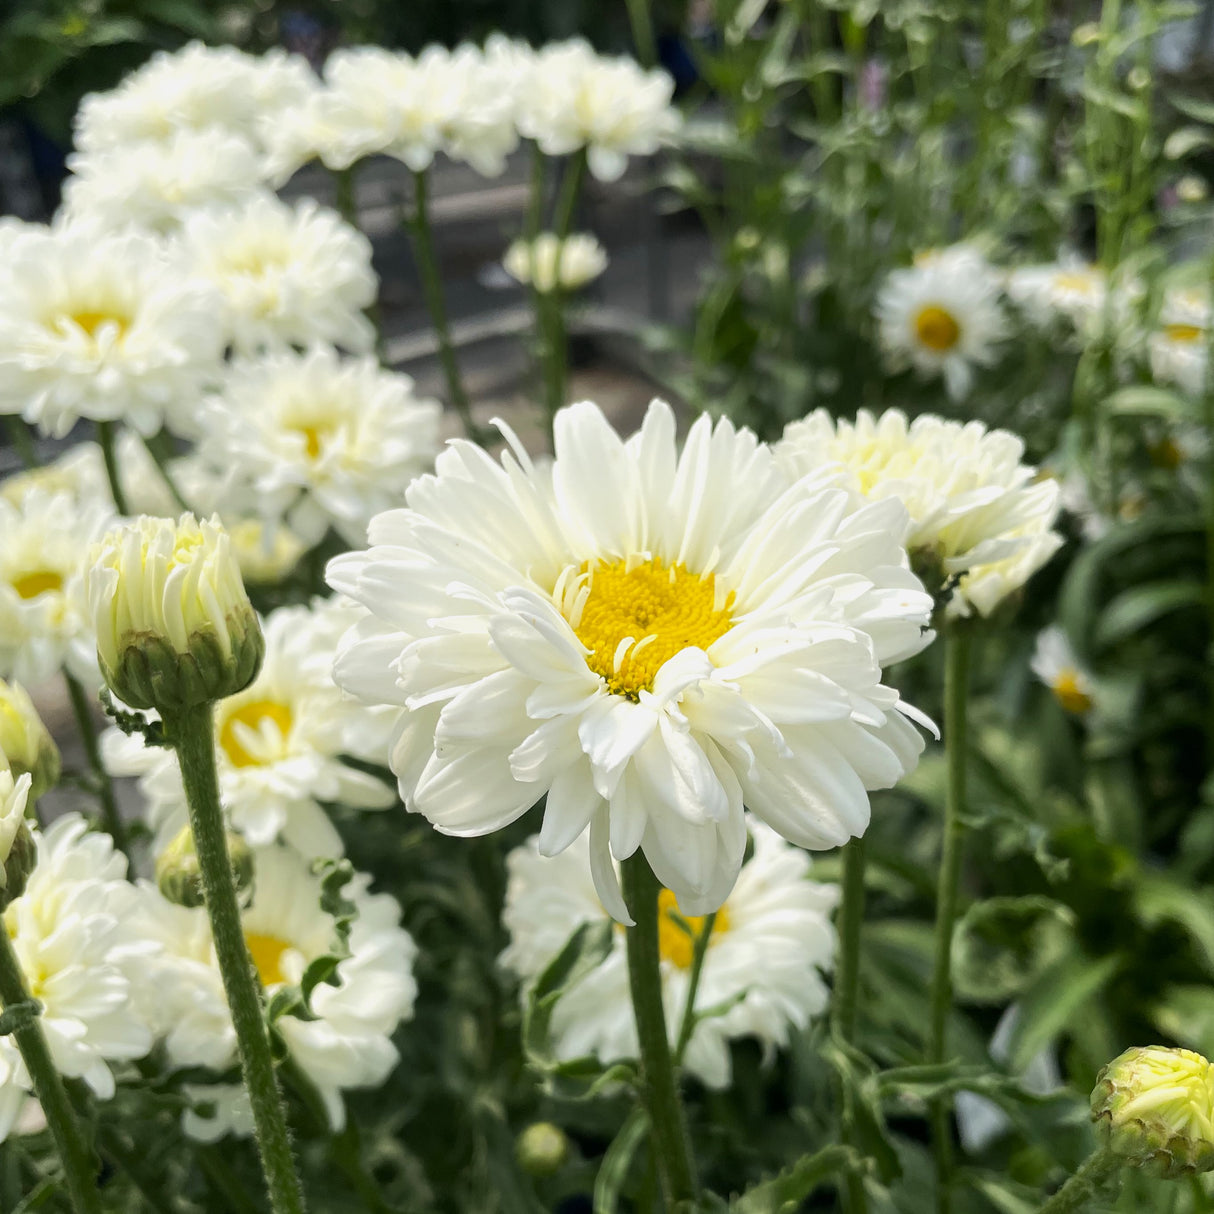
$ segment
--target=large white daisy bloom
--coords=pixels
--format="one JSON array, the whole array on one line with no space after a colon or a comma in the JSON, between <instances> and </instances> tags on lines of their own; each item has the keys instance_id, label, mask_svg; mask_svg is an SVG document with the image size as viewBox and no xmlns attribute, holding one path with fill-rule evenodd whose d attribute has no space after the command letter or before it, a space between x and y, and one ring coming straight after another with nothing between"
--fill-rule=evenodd
<instances>
[{"instance_id":1,"label":"large white daisy bloom","mask_svg":"<svg viewBox=\"0 0 1214 1214\"><path fill-rule=\"evenodd\" d=\"M362 312L374 302L378 284L371 266L371 246L366 237L342 221L336 213L307 198L291 206L266 193L238 208L201 209L190 216L183 227L183 248L188 268L219 291L226 306L226 337L242 353L316 343L332 343L357 352L368 352L375 342L374 327Z\"/></svg>"},{"instance_id":2,"label":"large white daisy bloom","mask_svg":"<svg viewBox=\"0 0 1214 1214\"><path fill-rule=\"evenodd\" d=\"M257 193L262 177L261 157L248 140L220 129L179 132L164 141L121 146L102 152L74 154L67 159L72 174L64 184L64 212L70 217L85 217L106 230L141 229L164 235L175 233L194 210L207 205L237 205Z\"/></svg>"},{"instance_id":3,"label":"large white daisy bloom","mask_svg":"<svg viewBox=\"0 0 1214 1214\"><path fill-rule=\"evenodd\" d=\"M518 93L517 123L521 134L536 141L547 155L564 155L586 147L590 172L601 181L616 181L625 170L629 155L651 155L678 132L681 118L671 102L675 83L664 70L645 70L628 57L599 57L584 39L549 44L536 53L532 69Z\"/></svg>"},{"instance_id":4,"label":"large white daisy bloom","mask_svg":"<svg viewBox=\"0 0 1214 1214\"><path fill-rule=\"evenodd\" d=\"M262 119L272 121L277 114L286 113L306 99L314 87L314 76L305 59L276 49L255 57L230 46L212 47L194 41L177 51L158 51L143 66L126 76L115 90L85 96L76 115L74 140L76 148L88 154L157 141L168 141L179 131L219 130L253 139Z\"/></svg>"},{"instance_id":5,"label":"large white daisy bloom","mask_svg":"<svg viewBox=\"0 0 1214 1214\"><path fill-rule=\"evenodd\" d=\"M370 877L357 873L343 892L358 908L348 942L350 955L337 966L338 985L318 984L310 998L315 1021L286 1016L276 1021L292 1057L321 1093L335 1131L344 1126L343 1090L382 1084L399 1059L390 1037L400 1023L411 1017L417 989L412 970L417 947L400 924L401 908L390 895L370 893ZM177 907L164 901L150 886L142 892L154 901L163 950L156 963L164 999L161 1011L166 1052L171 1066L225 1070L236 1063L236 1046L205 910ZM333 919L320 907L321 886L304 859L289 848L276 846L254 849L254 894L242 917L245 939L265 992L270 996L287 984L298 985L311 962L340 948ZM199 1089L200 1104L225 1097L225 1092ZM240 1131L241 1121L227 1118L227 1128Z\"/></svg>"},{"instance_id":6,"label":"large white daisy bloom","mask_svg":"<svg viewBox=\"0 0 1214 1214\"><path fill-rule=\"evenodd\" d=\"M405 488L416 475L432 466L438 448L441 408L436 401L417 398L410 377L381 369L373 358L343 361L332 348L317 347L306 353L281 353L234 364L220 394L207 400L200 414L201 457L226 472L229 491L268 518L285 518L293 532L312 543L318 542L332 525L351 546L363 543L370 517L403 501Z\"/></svg>"},{"instance_id":7,"label":"large white daisy bloom","mask_svg":"<svg viewBox=\"0 0 1214 1214\"><path fill-rule=\"evenodd\" d=\"M152 434L196 399L203 384L217 373L223 342L217 297L211 288L184 273L161 243L144 234L106 234L90 223L73 223L25 235L0 267L0 413L20 413L44 432L60 438L81 418L125 421L143 434Z\"/></svg>"},{"instance_id":8,"label":"large white daisy bloom","mask_svg":"<svg viewBox=\"0 0 1214 1214\"><path fill-rule=\"evenodd\" d=\"M999 343L1009 330L999 299L999 276L981 257L965 246L966 255L950 256L945 250L913 266L892 271L878 293L876 308L881 343L892 370L913 367L921 376L941 376L951 397L962 400L971 390L974 366L991 366L999 355Z\"/></svg>"},{"instance_id":9,"label":"large white daisy bloom","mask_svg":"<svg viewBox=\"0 0 1214 1214\"><path fill-rule=\"evenodd\" d=\"M1205 389L1211 307L1209 291L1201 288L1173 289L1165 294L1160 310L1158 328L1148 336L1147 342L1151 373L1156 380L1175 385L1192 397L1199 398Z\"/></svg>"},{"instance_id":10,"label":"large white daisy bloom","mask_svg":"<svg viewBox=\"0 0 1214 1214\"><path fill-rule=\"evenodd\" d=\"M38 860L22 895L7 906L3 916L30 994L43 1005L40 1021L56 1068L65 1076L82 1079L100 1101L114 1095L115 1081L108 1063L141 1058L154 1042L146 1017L149 956L157 947L144 933L137 892L125 879L126 862L105 833L87 833L87 823L74 813L56 821L44 834L36 833ZM0 1142L9 1134L33 1086L11 1035L0 1038Z\"/></svg>"},{"instance_id":11,"label":"large white daisy bloom","mask_svg":"<svg viewBox=\"0 0 1214 1214\"><path fill-rule=\"evenodd\" d=\"M567 291L577 290L600 276L607 267L607 254L595 236L587 233L572 234L563 241L554 233L541 233L532 241L520 239L511 244L503 259L503 267L517 281L524 284L533 283L537 291L548 294L558 286Z\"/></svg>"},{"instance_id":12,"label":"large white daisy bloom","mask_svg":"<svg viewBox=\"0 0 1214 1214\"><path fill-rule=\"evenodd\" d=\"M723 1088L731 1081L730 1040L748 1035L759 1039L768 1053L786 1044L791 1030L800 1030L828 1005L828 992L821 975L832 966L836 934L829 916L837 901L838 887L809 881L810 859L761 824L751 821L754 852L718 913L708 943L695 1003L698 1013L722 1006L727 1010L699 1021L687 1045L684 1067L710 1087ZM541 856L536 838L511 852L507 859L509 878L503 920L512 940L501 961L524 980L524 992L562 948L576 927L606 917L592 880L584 837L556 858ZM558 1000L551 1025L556 1057L567 1060L593 1055L603 1063L639 1057L623 934L616 931L608 957ZM659 939L663 1004L671 1046L676 1045L687 1000L695 940L673 916L681 911L669 889L659 895ZM704 928L702 919L683 916L696 934Z\"/></svg>"},{"instance_id":13,"label":"large white daisy bloom","mask_svg":"<svg viewBox=\"0 0 1214 1214\"><path fill-rule=\"evenodd\" d=\"M359 614L342 602L319 602L313 607L283 607L269 614L263 624L266 650L262 671L246 690L216 702L214 716L220 796L232 826L257 847L281 838L309 857L334 857L343 853L343 844L323 805L333 802L357 809L383 809L395 802L393 791L380 779L343 763L345 754L376 764L385 762L392 717L342 695L330 673L338 640ZM178 762L169 750L146 747L141 739L110 730L103 738L103 756L114 774L139 776L160 848L188 821Z\"/></svg>"},{"instance_id":14,"label":"large white daisy bloom","mask_svg":"<svg viewBox=\"0 0 1214 1214\"><path fill-rule=\"evenodd\" d=\"M889 786L914 764L923 742L903 714L896 691L881 684L881 667L923 648L930 605L899 544L905 509L895 500L863 506L829 474L789 485L753 433L701 417L679 454L670 406L654 401L639 433L625 443L592 402L567 407L555 419L555 463L535 467L504 426L511 448L500 465L470 443L455 441L407 492L409 507L372 520L369 550L339 556L329 565L329 582L365 606L366 617L347 639L335 668L339 684L370 702L402 707L390 758L406 805L451 835L482 835L509 824L546 794L540 850L556 855L588 828L602 902L623 922L628 918L610 862L642 850L656 874L692 915L717 908L733 888L746 842L743 802L788 839L809 848L834 847L868 826L868 789Z\"/></svg>"},{"instance_id":15,"label":"large white daisy bloom","mask_svg":"<svg viewBox=\"0 0 1214 1214\"><path fill-rule=\"evenodd\" d=\"M80 679L98 679L94 634L84 588L84 570L91 543L112 521L112 515L96 502L79 502L66 492L49 493L39 488L28 490L17 504L0 496L0 676L32 686L52 677L65 667Z\"/></svg>"},{"instance_id":16,"label":"large white daisy bloom","mask_svg":"<svg viewBox=\"0 0 1214 1214\"><path fill-rule=\"evenodd\" d=\"M952 614L968 615L974 609L985 616L1039 568L1061 544L1061 537L1051 530L1060 506L1060 487L1052 477L1034 481L1035 469L1023 463L1024 441L1008 431L986 429L979 421L963 424L928 414L909 422L897 409L875 416L861 409L854 422L834 419L823 409L789 425L776 449L777 459L791 476L800 476L825 467L842 467L857 490L872 500L896 499L904 504L910 517L904 540L911 553L941 566L943 573L958 580L948 608Z\"/></svg>"}]
</instances>

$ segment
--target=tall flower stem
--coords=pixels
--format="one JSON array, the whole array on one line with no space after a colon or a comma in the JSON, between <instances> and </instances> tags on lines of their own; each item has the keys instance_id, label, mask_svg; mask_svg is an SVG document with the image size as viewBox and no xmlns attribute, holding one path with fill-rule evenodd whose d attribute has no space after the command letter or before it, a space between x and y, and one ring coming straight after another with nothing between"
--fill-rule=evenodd
<instances>
[{"instance_id":1,"label":"tall flower stem","mask_svg":"<svg viewBox=\"0 0 1214 1214\"><path fill-rule=\"evenodd\" d=\"M142 443L155 464L162 480L178 508L184 511L189 511L190 507L170 471L164 453L156 443L149 441L145 436Z\"/></svg>"},{"instance_id":2,"label":"tall flower stem","mask_svg":"<svg viewBox=\"0 0 1214 1214\"><path fill-rule=\"evenodd\" d=\"M681 1066L683 1057L694 1031L696 1023L695 1004L708 946L716 923L717 911L705 917L694 942L692 962L689 974L687 992L673 1059L675 1067Z\"/></svg>"},{"instance_id":3,"label":"tall flower stem","mask_svg":"<svg viewBox=\"0 0 1214 1214\"><path fill-rule=\"evenodd\" d=\"M643 854L639 850L621 864L623 895L635 923L626 933L626 948L631 997L639 1040L644 1096L651 1120L653 1144L667 1201L671 1205L696 1199L698 1186L668 1038L662 998L658 923L660 886Z\"/></svg>"},{"instance_id":4,"label":"tall flower stem","mask_svg":"<svg viewBox=\"0 0 1214 1214\"><path fill-rule=\"evenodd\" d=\"M39 467L40 463L29 427L21 417L8 415L5 419L10 442L26 469L33 469Z\"/></svg>"},{"instance_id":5,"label":"tall flower stem","mask_svg":"<svg viewBox=\"0 0 1214 1214\"><path fill-rule=\"evenodd\" d=\"M80 682L65 670L64 677L84 749L97 784L97 791L102 810L102 820L106 830L111 836L116 847L129 856L126 828L119 811L112 781L101 758L98 736L89 698Z\"/></svg>"},{"instance_id":6,"label":"tall flower stem","mask_svg":"<svg viewBox=\"0 0 1214 1214\"><path fill-rule=\"evenodd\" d=\"M951 962L953 934L957 913L964 830L963 819L966 797L967 703L970 635L965 625L952 624L945 631L944 737L947 769L945 816L941 860L938 881L928 1063L941 1063L945 1060L947 1024L952 1003ZM945 1097L933 1103L931 1115L937 1170L937 1211L944 1214L951 1210L952 1135L951 1128L951 1102Z\"/></svg>"},{"instance_id":7,"label":"tall flower stem","mask_svg":"<svg viewBox=\"0 0 1214 1214\"><path fill-rule=\"evenodd\" d=\"M96 1185L96 1163L69 1100L61 1077L55 1066L38 1016L33 1016L12 1033L30 1076L60 1157L71 1203L77 1214L100 1214L101 1206ZM0 1003L6 1010L30 1001L19 962L3 920L0 915Z\"/></svg>"},{"instance_id":8,"label":"tall flower stem","mask_svg":"<svg viewBox=\"0 0 1214 1214\"><path fill-rule=\"evenodd\" d=\"M1080 1209L1100 1192L1110 1178L1115 1175L1121 1165L1117 1157L1104 1150L1097 1150L1084 1163L1041 1208L1039 1214L1069 1214Z\"/></svg>"},{"instance_id":9,"label":"tall flower stem","mask_svg":"<svg viewBox=\"0 0 1214 1214\"><path fill-rule=\"evenodd\" d=\"M482 433L472 417L470 401L462 382L451 338L444 294L428 216L428 198L429 186L427 170L413 172L414 188L414 210L407 222L427 304L439 344L439 355L452 404L460 417L468 437L474 441L481 441Z\"/></svg>"},{"instance_id":10,"label":"tall flower stem","mask_svg":"<svg viewBox=\"0 0 1214 1214\"><path fill-rule=\"evenodd\" d=\"M863 837L852 838L843 850L842 893L838 918L839 949L835 969L835 984L832 1008L832 1028L836 1037L850 1046L855 1042L859 995L859 969L865 893L865 854ZM867 1201L861 1177L850 1170L847 1179L847 1214L867 1214ZM853 1093L845 1089L842 1094L842 1140L845 1145L854 1145Z\"/></svg>"},{"instance_id":11,"label":"tall flower stem","mask_svg":"<svg viewBox=\"0 0 1214 1214\"><path fill-rule=\"evenodd\" d=\"M655 37L652 17L647 0L626 0L633 39L638 61L644 68L651 68L656 65L657 55Z\"/></svg>"},{"instance_id":12,"label":"tall flower stem","mask_svg":"<svg viewBox=\"0 0 1214 1214\"><path fill-rule=\"evenodd\" d=\"M104 464L112 498L119 514L125 515L129 513L126 498L122 488L116 455L114 427L113 423L108 421L97 421L96 426L97 437L102 450Z\"/></svg>"},{"instance_id":13,"label":"tall flower stem","mask_svg":"<svg viewBox=\"0 0 1214 1214\"><path fill-rule=\"evenodd\" d=\"M243 933L237 899L228 856L224 822L220 806L214 744L213 705L206 703L165 718L165 725L179 761L214 944L238 1045L244 1082L250 1098L263 1170L274 1214L303 1214L304 1201L288 1137L284 1105L275 1076L269 1035L251 961Z\"/></svg>"}]
</instances>

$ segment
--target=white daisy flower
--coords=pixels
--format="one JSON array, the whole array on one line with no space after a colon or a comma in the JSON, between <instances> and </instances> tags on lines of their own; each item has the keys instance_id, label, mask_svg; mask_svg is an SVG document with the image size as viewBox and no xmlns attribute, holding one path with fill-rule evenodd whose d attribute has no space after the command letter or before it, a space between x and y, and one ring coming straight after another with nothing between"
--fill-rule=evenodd
<instances>
[{"instance_id":1,"label":"white daisy flower","mask_svg":"<svg viewBox=\"0 0 1214 1214\"><path fill-rule=\"evenodd\" d=\"M176 133L219 130L253 139L261 119L273 120L276 113L288 113L312 92L315 77L306 59L275 49L257 57L228 46L211 47L194 41L174 52L159 51L111 91L86 95L76 115L74 141L79 150L90 154L138 144L170 140Z\"/></svg>"},{"instance_id":2,"label":"white daisy flower","mask_svg":"<svg viewBox=\"0 0 1214 1214\"><path fill-rule=\"evenodd\" d=\"M991 366L999 355L999 344L1009 331L999 298L999 280L993 269L976 254L962 257L940 254L923 264L891 271L877 297L876 312L881 342L892 370L912 366L921 376L941 376L952 399L963 399L972 387L974 366Z\"/></svg>"},{"instance_id":3,"label":"white daisy flower","mask_svg":"<svg viewBox=\"0 0 1214 1214\"><path fill-rule=\"evenodd\" d=\"M200 456L219 469L227 469L229 490L267 518L286 518L290 530L307 542L317 543L332 525L351 546L363 543L370 517L403 501L405 488L415 476L432 465L438 449L441 408L436 401L416 398L411 378L381 369L374 358L343 361L331 348L317 347L304 354L283 353L234 364L220 394L205 401L200 417Z\"/></svg>"},{"instance_id":4,"label":"white daisy flower","mask_svg":"<svg viewBox=\"0 0 1214 1214\"><path fill-rule=\"evenodd\" d=\"M242 353L316 343L332 343L357 352L368 352L375 342L374 328L362 312L376 300L377 282L371 266L371 245L363 235L343 222L336 213L307 198L291 206L270 195L260 195L241 208L197 211L187 219L183 232L183 248L189 269L219 290L226 305L226 333L231 343Z\"/></svg>"},{"instance_id":5,"label":"white daisy flower","mask_svg":"<svg viewBox=\"0 0 1214 1214\"><path fill-rule=\"evenodd\" d=\"M716 917L708 943L695 1002L697 1012L724 1007L723 1013L700 1020L689 1040L683 1065L709 1087L726 1088L732 1075L728 1041L745 1036L757 1037L769 1056L828 1006L828 992L822 977L832 967L836 938L830 915L837 901L838 888L809 881L810 858L758 822L749 822L755 849ZM536 838L511 852L507 859L509 878L503 920L512 940L501 961L524 980L524 993L582 923L601 921L607 915L595 891L584 837L557 857L542 857ZM551 1025L555 1054L563 1061L593 1055L605 1064L639 1056L622 932L616 931L608 958L558 1000ZM695 939L675 918L681 910L668 888L659 895L659 935L663 1004L671 1046L676 1046L688 994ZM704 928L703 918L681 915L696 935Z\"/></svg>"},{"instance_id":6,"label":"white daisy flower","mask_svg":"<svg viewBox=\"0 0 1214 1214\"><path fill-rule=\"evenodd\" d=\"M1077 715L1086 715L1093 707L1095 688L1092 677L1077 657L1064 630L1055 624L1038 633L1035 650L1030 662L1030 668L1037 678L1051 690L1061 706L1068 712Z\"/></svg>"},{"instance_id":7,"label":"white daisy flower","mask_svg":"<svg viewBox=\"0 0 1214 1214\"><path fill-rule=\"evenodd\" d=\"M533 242L522 239L516 240L508 249L502 262L507 272L520 283L527 284L533 282L537 291L548 294L559 284L562 290L570 291L579 289L600 276L606 268L608 260L605 250L592 234L574 233L562 241L553 233L544 232L538 235Z\"/></svg>"},{"instance_id":8,"label":"white daisy flower","mask_svg":"<svg viewBox=\"0 0 1214 1214\"><path fill-rule=\"evenodd\" d=\"M678 454L672 409L655 400L639 433L625 443L589 401L560 411L555 421L555 463L535 467L504 425L510 449L500 465L469 442L455 441L407 492L409 507L372 520L369 551L338 556L329 566L329 582L365 606L367 616L349 636L335 666L339 684L370 702L402 707L390 758L406 805L451 835L482 835L506 826L547 795L539 847L556 855L588 828L600 897L616 918L629 921L610 863L642 848L652 868L689 914L703 914L723 903L738 876L746 835L742 801L789 840L810 848L835 847L868 825L868 789L889 786L914 764L923 745L895 691L881 684L881 667L923 648L930 604L896 539L905 526L903 506L894 500L863 507L829 475L787 485L767 449L748 431L701 417Z\"/></svg>"},{"instance_id":9,"label":"white daisy flower","mask_svg":"<svg viewBox=\"0 0 1214 1214\"><path fill-rule=\"evenodd\" d=\"M343 892L358 908L348 941L350 955L337 966L338 985L319 984L311 995L312 1021L285 1016L276 1022L293 1059L321 1093L335 1132L344 1126L343 1090L381 1085L399 1059L390 1037L401 1022L411 1018L417 990L412 971L417 946L400 924L400 907L390 895L370 893L370 876L357 873ZM236 1044L204 908L185 909L165 902L150 885L143 894L154 901L164 949L156 964L165 998L162 1008L165 1047L171 1066L224 1070L236 1064ZM312 960L335 953L340 945L333 920L320 906L321 886L304 859L291 849L275 846L254 850L254 894L241 919L247 945L266 994L271 997L286 984L298 985ZM215 1089L196 1089L197 1102L229 1103L222 1084ZM222 1119L223 1128L241 1132L238 1106Z\"/></svg>"},{"instance_id":10,"label":"white daisy flower","mask_svg":"<svg viewBox=\"0 0 1214 1214\"><path fill-rule=\"evenodd\" d=\"M93 420L123 420L143 434L153 434L179 410L188 410L205 382L217 373L223 343L217 298L211 288L183 273L162 244L145 234L105 234L90 224L76 223L42 230L21 239L4 263L0 293L0 413L20 413L44 432L62 438L82 416Z\"/></svg>"},{"instance_id":11,"label":"white daisy flower","mask_svg":"<svg viewBox=\"0 0 1214 1214\"><path fill-rule=\"evenodd\" d=\"M1203 288L1173 289L1166 293L1160 311L1158 328L1148 336L1147 343L1152 376L1158 381L1175 385L1188 395L1199 399L1205 390L1210 318L1211 313L1209 291Z\"/></svg>"},{"instance_id":12,"label":"white daisy flower","mask_svg":"<svg viewBox=\"0 0 1214 1214\"><path fill-rule=\"evenodd\" d=\"M941 565L944 574L959 578L948 608L952 614L967 615L973 608L985 616L1051 557L1062 541L1051 529L1059 509L1060 489L1053 477L1034 481L1035 469L1023 463L1024 441L1006 430L988 430L978 421L963 424L926 414L909 423L904 413L895 409L877 416L860 409L854 423L834 419L823 409L789 425L776 449L777 457L790 476L801 476L824 467L843 467L860 493L873 500L895 499L905 504L910 520L904 537L907 549Z\"/></svg>"},{"instance_id":13,"label":"white daisy flower","mask_svg":"<svg viewBox=\"0 0 1214 1214\"><path fill-rule=\"evenodd\" d=\"M165 141L121 146L104 152L72 154L67 160L71 174L64 184L64 209L68 218L84 218L107 230L140 229L163 235L174 234L193 211L208 205L238 205L257 194L262 175L260 155L247 140L220 129L178 132Z\"/></svg>"},{"instance_id":14,"label":"white daisy flower","mask_svg":"<svg viewBox=\"0 0 1214 1214\"><path fill-rule=\"evenodd\" d=\"M1005 275L1005 289L1010 299L1018 305L1031 323L1042 329L1050 327L1061 318L1080 330L1085 329L1103 314L1108 291L1107 275L1100 267L1089 263L1073 254L1066 254L1058 262L1012 268Z\"/></svg>"},{"instance_id":15,"label":"white daisy flower","mask_svg":"<svg viewBox=\"0 0 1214 1214\"><path fill-rule=\"evenodd\" d=\"M99 680L93 629L84 589L83 573L92 541L114 520L97 503L79 503L68 494L32 489L16 504L0 496L0 676L32 686L51 678L65 667L80 680Z\"/></svg>"},{"instance_id":16,"label":"white daisy flower","mask_svg":"<svg viewBox=\"0 0 1214 1214\"><path fill-rule=\"evenodd\" d=\"M105 833L89 833L82 817L71 813L57 820L45 833L36 833L38 860L23 893L4 910L4 919L31 996L44 1005L40 1020L56 1068L65 1076L82 1079L100 1101L112 1098L116 1086L110 1063L143 1057L154 1043L145 1010L147 976L155 943L142 934L137 891L125 880L126 862ZM0 1038L0 1141L7 1137L30 1094L32 1083L11 1035Z\"/></svg>"},{"instance_id":17,"label":"white daisy flower","mask_svg":"<svg viewBox=\"0 0 1214 1214\"><path fill-rule=\"evenodd\" d=\"M519 90L517 116L519 133L536 141L546 155L565 155L586 147L588 170L600 181L614 181L623 174L629 156L653 154L680 130L680 115L672 104L674 81L664 70L645 70L628 57L599 57L584 39L549 44L536 53L530 76Z\"/></svg>"},{"instance_id":18,"label":"white daisy flower","mask_svg":"<svg viewBox=\"0 0 1214 1214\"><path fill-rule=\"evenodd\" d=\"M389 713L370 709L342 695L332 680L331 667L338 640L359 614L341 601L318 601L314 607L283 607L269 614L263 622L266 652L261 672L248 689L216 702L214 717L220 796L232 826L257 847L281 838L308 856L331 857L343 854L343 844L323 805L331 802L358 809L383 809L394 803L394 793L383 781L341 761L346 754L371 763L384 763L392 721ZM141 739L109 730L103 739L103 754L113 774L139 776L157 835L157 850L162 849L188 820L176 756L162 748L147 748Z\"/></svg>"}]
</instances>

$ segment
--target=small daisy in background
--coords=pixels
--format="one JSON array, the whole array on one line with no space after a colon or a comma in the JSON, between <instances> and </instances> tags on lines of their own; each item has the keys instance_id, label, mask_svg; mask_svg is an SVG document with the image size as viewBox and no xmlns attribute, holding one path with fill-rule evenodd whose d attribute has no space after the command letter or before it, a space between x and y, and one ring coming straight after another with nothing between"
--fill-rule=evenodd
<instances>
[{"instance_id":1,"label":"small daisy in background","mask_svg":"<svg viewBox=\"0 0 1214 1214\"><path fill-rule=\"evenodd\" d=\"M587 233L575 233L562 241L553 233L541 233L533 241L517 240L509 247L503 259L504 269L520 284L534 284L536 290L547 294L559 286L566 291L578 290L600 276L606 268L608 260L606 252L595 236Z\"/></svg>"},{"instance_id":2,"label":"small daisy in background","mask_svg":"<svg viewBox=\"0 0 1214 1214\"><path fill-rule=\"evenodd\" d=\"M1160 309L1157 328L1148 335L1147 346L1151 372L1157 382L1174 385L1191 398L1200 398L1205 389L1211 308L1209 291L1205 288L1171 289L1165 293Z\"/></svg>"},{"instance_id":3,"label":"small daisy in background","mask_svg":"<svg viewBox=\"0 0 1214 1214\"><path fill-rule=\"evenodd\" d=\"M1094 681L1075 653L1065 632L1060 626L1052 625L1038 634L1035 650L1030 661L1030 668L1040 681L1049 688L1063 709L1076 716L1085 716L1094 706L1096 691Z\"/></svg>"},{"instance_id":4,"label":"small daisy in background","mask_svg":"<svg viewBox=\"0 0 1214 1214\"><path fill-rule=\"evenodd\" d=\"M1065 254L1056 262L1012 268L1005 273L1005 289L1009 297L1021 310L1030 323L1041 329L1047 329L1062 320L1077 330L1083 330L1103 311L1108 291L1108 279L1103 269L1085 261L1075 254Z\"/></svg>"},{"instance_id":5,"label":"small daisy in background","mask_svg":"<svg viewBox=\"0 0 1214 1214\"><path fill-rule=\"evenodd\" d=\"M989 367L1000 357L1000 344L1009 331L1000 300L999 275L980 254L969 246L961 246L961 253L940 249L913 266L892 271L878 293L876 311L882 345L892 370L913 367L922 377L943 377L949 395L955 400L965 399L972 387L975 367Z\"/></svg>"},{"instance_id":6,"label":"small daisy in background","mask_svg":"<svg viewBox=\"0 0 1214 1214\"><path fill-rule=\"evenodd\" d=\"M695 1012L718 1011L698 1021L686 1046L685 1068L711 1088L727 1088L731 1078L730 1040L750 1036L761 1041L766 1059L826 1008L830 997L824 980L832 968L836 937L831 918L839 889L809 880L811 857L781 840L773 831L752 819L747 824L755 847L712 925L695 1001ZM556 857L544 857L535 837L506 857L509 876L503 920L512 940L500 960L523 981L523 996L579 925L608 918L595 890L585 838ZM623 932L616 931L606 960L560 997L551 1025L556 1056L564 1061L594 1055L602 1064L639 1057L636 1030L630 999ZM696 935L704 929L704 917L682 915L676 897L666 888L658 900L663 1005L672 1049L678 1044L690 982Z\"/></svg>"}]
</instances>

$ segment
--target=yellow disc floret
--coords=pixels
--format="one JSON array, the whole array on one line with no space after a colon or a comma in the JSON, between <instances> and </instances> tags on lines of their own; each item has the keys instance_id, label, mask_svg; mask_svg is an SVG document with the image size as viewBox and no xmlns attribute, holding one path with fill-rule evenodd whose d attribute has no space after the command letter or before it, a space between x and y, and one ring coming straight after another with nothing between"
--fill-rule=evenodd
<instances>
[{"instance_id":1,"label":"yellow disc floret","mask_svg":"<svg viewBox=\"0 0 1214 1214\"><path fill-rule=\"evenodd\" d=\"M1073 668L1067 667L1058 672L1052 683L1052 690L1060 705L1068 712L1081 715L1089 711L1092 706L1092 696L1083 688L1084 681L1078 671Z\"/></svg>"},{"instance_id":2,"label":"yellow disc floret","mask_svg":"<svg viewBox=\"0 0 1214 1214\"><path fill-rule=\"evenodd\" d=\"M245 932L245 940L252 960L263 986L268 987L284 983L286 978L281 969L282 956L290 946L286 941L271 935L254 932Z\"/></svg>"},{"instance_id":3,"label":"yellow disc floret","mask_svg":"<svg viewBox=\"0 0 1214 1214\"><path fill-rule=\"evenodd\" d=\"M732 627L731 610L734 593L722 596L713 574L695 575L680 564L667 565L659 558L630 558L608 564L588 564L558 585L556 595L581 642L588 648L587 665L605 679L611 692L638 701L641 690L651 690L658 671L664 663L686 648L706 649Z\"/></svg>"},{"instance_id":4,"label":"yellow disc floret","mask_svg":"<svg viewBox=\"0 0 1214 1214\"><path fill-rule=\"evenodd\" d=\"M271 700L253 700L239 706L226 717L219 731L219 744L234 767L246 767L259 765L265 761L248 750L241 742L236 728L237 724L246 726L255 733L260 734L265 723L270 722L282 737L286 738L292 726L293 716L289 706Z\"/></svg>"},{"instance_id":5,"label":"yellow disc floret","mask_svg":"<svg viewBox=\"0 0 1214 1214\"><path fill-rule=\"evenodd\" d=\"M659 952L662 959L670 961L681 969L691 969L696 942L703 930L706 916L683 915L679 910L675 894L666 887L659 892ZM729 919L727 907L723 906L717 911L711 933L715 935L729 930Z\"/></svg>"},{"instance_id":6,"label":"yellow disc floret","mask_svg":"<svg viewBox=\"0 0 1214 1214\"><path fill-rule=\"evenodd\" d=\"M14 579L11 584L18 596L27 601L45 593L62 591L64 583L63 577L59 572L51 570L33 570Z\"/></svg>"},{"instance_id":7,"label":"yellow disc floret","mask_svg":"<svg viewBox=\"0 0 1214 1214\"><path fill-rule=\"evenodd\" d=\"M943 353L953 348L960 338L960 325L951 312L939 305L931 304L920 309L915 317L915 333L920 343L936 353Z\"/></svg>"}]
</instances>

